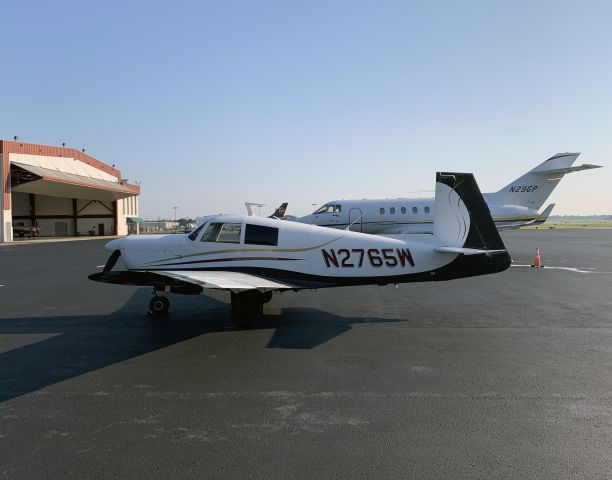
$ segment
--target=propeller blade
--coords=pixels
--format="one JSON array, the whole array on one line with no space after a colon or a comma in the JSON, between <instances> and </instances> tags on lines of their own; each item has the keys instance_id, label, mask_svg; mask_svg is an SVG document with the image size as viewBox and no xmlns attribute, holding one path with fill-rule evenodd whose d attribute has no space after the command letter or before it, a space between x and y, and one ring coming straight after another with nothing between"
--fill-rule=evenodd
<instances>
[{"instance_id":1,"label":"propeller blade","mask_svg":"<svg viewBox=\"0 0 612 480\"><path fill-rule=\"evenodd\" d=\"M109 257L103 269L103 272L108 272L112 270L112 269L115 265L121 254L121 251L117 249L113 251L111 255Z\"/></svg>"}]
</instances>

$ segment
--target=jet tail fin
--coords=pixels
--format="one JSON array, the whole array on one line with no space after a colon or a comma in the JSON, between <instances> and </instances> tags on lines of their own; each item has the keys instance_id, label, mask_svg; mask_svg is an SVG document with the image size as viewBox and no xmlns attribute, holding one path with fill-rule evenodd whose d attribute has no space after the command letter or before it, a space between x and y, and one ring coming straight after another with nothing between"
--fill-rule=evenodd
<instances>
[{"instance_id":1,"label":"jet tail fin","mask_svg":"<svg viewBox=\"0 0 612 480\"><path fill-rule=\"evenodd\" d=\"M597 165L587 164L571 167L581 153L559 153L546 160L509 184L497 192L485 194L488 203L496 205L519 205L534 210L539 210L565 174L601 167Z\"/></svg>"},{"instance_id":2,"label":"jet tail fin","mask_svg":"<svg viewBox=\"0 0 612 480\"><path fill-rule=\"evenodd\" d=\"M273 214L268 217L269 218L281 218L285 216L286 211L288 204L286 201L285 203L283 203L275 210Z\"/></svg>"}]
</instances>

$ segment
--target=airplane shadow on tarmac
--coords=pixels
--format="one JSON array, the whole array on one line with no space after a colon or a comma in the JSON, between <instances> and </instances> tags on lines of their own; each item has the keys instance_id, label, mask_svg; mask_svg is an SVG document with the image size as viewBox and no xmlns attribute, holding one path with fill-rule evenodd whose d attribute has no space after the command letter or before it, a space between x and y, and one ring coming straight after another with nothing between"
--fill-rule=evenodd
<instances>
[{"instance_id":1,"label":"airplane shadow on tarmac","mask_svg":"<svg viewBox=\"0 0 612 480\"><path fill-rule=\"evenodd\" d=\"M198 296L189 301L187 309L180 309L165 320L152 320L143 310L150 297L149 289L139 289L120 309L109 315L5 318L0 320L0 334L34 335L47 334L54 336L0 353L0 402L42 389L47 386L169 346L209 333L232 331L229 319L229 305L209 297ZM367 323L389 323L403 321L398 320L367 318L346 318L313 308L283 308L282 316L266 315L253 329L276 329L266 348L311 349L350 330L352 325Z\"/></svg>"}]
</instances>

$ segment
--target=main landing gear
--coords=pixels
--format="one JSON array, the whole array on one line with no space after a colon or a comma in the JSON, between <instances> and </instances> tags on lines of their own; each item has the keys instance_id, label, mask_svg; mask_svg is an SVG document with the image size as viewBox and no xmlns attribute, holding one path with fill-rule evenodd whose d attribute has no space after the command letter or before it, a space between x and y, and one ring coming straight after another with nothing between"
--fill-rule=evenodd
<instances>
[{"instance_id":1,"label":"main landing gear","mask_svg":"<svg viewBox=\"0 0 612 480\"><path fill-rule=\"evenodd\" d=\"M159 296L155 295L149 302L149 314L154 317L162 317L167 315L170 307L170 303L167 297Z\"/></svg>"},{"instance_id":2,"label":"main landing gear","mask_svg":"<svg viewBox=\"0 0 612 480\"><path fill-rule=\"evenodd\" d=\"M257 289L238 293L231 293L231 320L233 325L238 329L249 329L258 321L262 319L263 315L263 305L271 300L272 296L272 292L261 293ZM158 290L153 290L153 297L149 303L149 316L156 318L162 318L168 315L170 303L167 297L158 295Z\"/></svg>"},{"instance_id":3,"label":"main landing gear","mask_svg":"<svg viewBox=\"0 0 612 480\"><path fill-rule=\"evenodd\" d=\"M272 297L272 292L261 293L255 290L238 293L231 293L231 320L233 325L238 329L246 329L250 328L263 317L263 304L269 302Z\"/></svg>"}]
</instances>

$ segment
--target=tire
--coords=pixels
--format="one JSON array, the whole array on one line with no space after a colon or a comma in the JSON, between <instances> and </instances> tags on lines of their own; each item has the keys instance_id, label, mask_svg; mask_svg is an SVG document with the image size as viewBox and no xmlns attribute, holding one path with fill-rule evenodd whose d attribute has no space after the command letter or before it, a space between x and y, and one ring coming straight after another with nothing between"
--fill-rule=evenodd
<instances>
[{"instance_id":1,"label":"tire","mask_svg":"<svg viewBox=\"0 0 612 480\"><path fill-rule=\"evenodd\" d=\"M169 300L165 297L159 296L155 296L150 300L149 307L149 315L156 317L166 316L169 312L170 304Z\"/></svg>"},{"instance_id":2,"label":"tire","mask_svg":"<svg viewBox=\"0 0 612 480\"><path fill-rule=\"evenodd\" d=\"M232 293L231 300L231 321L235 328L240 330L252 328L256 322L260 320L263 316L263 309L264 297L258 292L242 292L244 293L236 294Z\"/></svg>"},{"instance_id":3,"label":"tire","mask_svg":"<svg viewBox=\"0 0 612 480\"><path fill-rule=\"evenodd\" d=\"M273 295L272 291L269 291L262 294L263 303L265 304L271 301Z\"/></svg>"}]
</instances>

